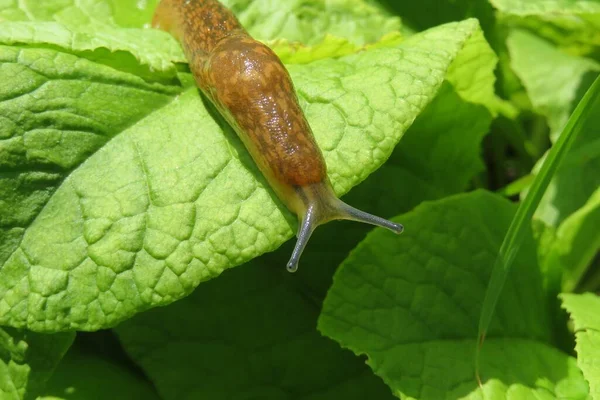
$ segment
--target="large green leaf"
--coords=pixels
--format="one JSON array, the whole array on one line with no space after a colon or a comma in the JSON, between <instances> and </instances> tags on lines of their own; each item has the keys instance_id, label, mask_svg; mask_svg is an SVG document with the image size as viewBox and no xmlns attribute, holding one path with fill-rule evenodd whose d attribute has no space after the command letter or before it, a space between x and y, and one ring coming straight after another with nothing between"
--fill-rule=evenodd
<instances>
[{"instance_id":1,"label":"large green leaf","mask_svg":"<svg viewBox=\"0 0 600 400\"><path fill-rule=\"evenodd\" d=\"M321 302L330 286L334 269L370 228L360 224L336 222L323 226L316 231L302 258L302 268L291 277L280 267L286 263L294 243L290 242L274 252L256 259L244 267L228 271L220 278L202 285L190 296L166 308L158 308L128 320L116 328L126 349L148 374L166 399L209 397L213 399L226 398L228 394L238 397L251 393L260 398L285 390L296 398L312 398L378 399L391 398L391 392L366 369L363 361L323 339L315 329ZM408 210L424 199L436 198L463 190L468 180L481 169L478 145L489 124L490 115L484 107L465 103L446 82L437 96L406 133L387 163L348 195L345 199L364 209L388 215ZM227 360L228 364L207 369L202 357L190 357L189 354L203 354L210 348L211 359ZM233 374L252 377L233 386L229 383ZM207 303L214 305L199 318L197 310ZM210 376L203 379L190 378L208 369ZM216 337L230 338L224 343L215 347ZM281 374L269 373L280 369L291 372L280 379ZM265 371L268 379L252 372ZM190 311L196 317L188 318ZM168 373L177 369L177 374Z\"/></svg>"},{"instance_id":2,"label":"large green leaf","mask_svg":"<svg viewBox=\"0 0 600 400\"><path fill-rule=\"evenodd\" d=\"M137 374L115 361L91 351L80 345L75 344L69 350L54 372L38 400L159 400L159 397L150 383Z\"/></svg>"},{"instance_id":3,"label":"large green leaf","mask_svg":"<svg viewBox=\"0 0 600 400\"><path fill-rule=\"evenodd\" d=\"M166 400L197 399L300 399L307 400L346 399L392 399L391 391L363 363L350 352L341 350L335 343L319 335L315 328L319 308L294 275L288 274L270 255L256 260L244 267L228 271L219 278L202 285L190 296L166 308L160 307L137 316L118 326L116 330L125 348L155 384L162 398Z\"/></svg>"},{"instance_id":4,"label":"large green leaf","mask_svg":"<svg viewBox=\"0 0 600 400\"><path fill-rule=\"evenodd\" d=\"M169 105L152 114L114 138L68 176L28 228L17 248L10 251L0 272L0 322L33 330L94 329L112 325L143 309L169 303L187 294L200 283L279 245L294 234L295 219L275 198L236 137L215 114L206 109L196 90L192 88ZM328 59L289 67L308 118L326 158L332 183L337 193L344 193L365 178L388 158L402 134L437 93L448 71L460 93L480 93L481 80L472 81L477 90L471 91L460 79L460 68L451 67L464 47L472 54L471 37L486 51L476 20L445 25L409 38L398 47L374 49L338 59Z\"/></svg>"},{"instance_id":5,"label":"large green leaf","mask_svg":"<svg viewBox=\"0 0 600 400\"><path fill-rule=\"evenodd\" d=\"M577 360L579 366L590 385L590 393L593 399L600 399L600 297L590 293L577 295L573 294L563 294L560 296L563 303L563 307L570 313L575 325Z\"/></svg>"},{"instance_id":6,"label":"large green leaf","mask_svg":"<svg viewBox=\"0 0 600 400\"><path fill-rule=\"evenodd\" d=\"M0 147L0 265L4 264L19 244L25 232L44 206L54 191L68 174L113 137L146 115L163 106L180 91L179 85L150 84L138 77L67 54L50 50L0 46Z\"/></svg>"},{"instance_id":7,"label":"large green leaf","mask_svg":"<svg viewBox=\"0 0 600 400\"><path fill-rule=\"evenodd\" d=\"M47 334L41 334L8 328L0 328L0 399L5 400L30 400L35 399L42 389L65 353L72 343L75 336L73 333Z\"/></svg>"},{"instance_id":8,"label":"large green leaf","mask_svg":"<svg viewBox=\"0 0 600 400\"><path fill-rule=\"evenodd\" d=\"M553 398L586 399L587 387L574 359L552 347L550 333L550 316L543 291L532 238L528 235L516 260L518 274L512 274L507 282L483 350L480 374L483 384L480 390L475 378L474 359L477 337L477 323L486 287L498 249L515 210L515 206L496 196L481 191L422 204L412 212L399 216L410 235L394 237L375 230L352 252L335 275L333 285L327 296L319 322L319 330L356 353L367 355L369 365L401 398L432 399L449 398Z\"/></svg>"}]
</instances>

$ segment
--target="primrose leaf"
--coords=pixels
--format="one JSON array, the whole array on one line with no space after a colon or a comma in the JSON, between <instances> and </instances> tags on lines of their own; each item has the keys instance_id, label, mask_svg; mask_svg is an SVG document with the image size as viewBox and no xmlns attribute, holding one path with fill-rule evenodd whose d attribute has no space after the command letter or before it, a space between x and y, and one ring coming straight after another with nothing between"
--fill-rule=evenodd
<instances>
[{"instance_id":1,"label":"primrose leaf","mask_svg":"<svg viewBox=\"0 0 600 400\"><path fill-rule=\"evenodd\" d=\"M483 346L480 373L483 386L480 390L475 377L474 366L478 320L482 302L495 258L506 230L516 209L515 205L495 195L480 191L422 204L413 211L394 219L403 222L406 229L404 237L396 237L379 230L373 231L345 260L334 277L334 283L327 295L319 321L319 330L354 352L368 357L368 363L376 374L382 377L397 397L421 399L458 398L503 398L514 399L550 396L583 399L587 398L587 386L573 359L552 346L549 338L550 314L546 301L531 235L527 236L516 260L518 274L512 274L507 282L488 336Z\"/></svg>"},{"instance_id":2,"label":"primrose leaf","mask_svg":"<svg viewBox=\"0 0 600 400\"><path fill-rule=\"evenodd\" d=\"M485 107L464 101L451 84L445 82L437 96L419 116L403 137L401 141L385 164L371 175L368 180L351 191L345 199L350 204L360 204L363 209L376 210L390 216L410 210L424 200L437 199L466 190L471 179L485 168L479 156L482 138L489 130L492 117Z\"/></svg>"},{"instance_id":3,"label":"primrose leaf","mask_svg":"<svg viewBox=\"0 0 600 400\"><path fill-rule=\"evenodd\" d=\"M587 88L600 70L600 64L590 59L566 54L547 41L525 31L515 29L510 32L507 39L507 45L511 60L511 66L524 85L535 111L546 117L554 140L561 131L584 91L580 90Z\"/></svg>"},{"instance_id":4,"label":"primrose leaf","mask_svg":"<svg viewBox=\"0 0 600 400\"><path fill-rule=\"evenodd\" d=\"M227 271L219 278L206 283L191 295L166 308L157 308L132 318L115 328L126 350L151 378L165 399L195 397L225 398L250 393L259 398L268 398L267 394L284 392L313 391L312 395L297 395L303 398L385 399L393 397L388 388L365 367L364 361L332 345L315 330L320 305L331 283L331 276L335 268L370 228L366 225L347 222L336 222L319 227L303 255L301 268L292 276L280 268L287 262L294 243L290 241L276 251L255 259L243 267ZM447 82L439 93L409 129L388 161L344 199L365 210L375 210L383 215L392 215L402 210L408 210L424 199L441 197L464 189L468 181L482 166L478 157L480 140L487 130L491 116L483 106L465 103ZM209 367L210 379L193 379L198 370L206 371L206 361L213 364ZM272 377L266 382L250 372L259 369ZM198 309L207 302L216 305L199 317ZM251 378L231 385L231 374ZM226 338L224 343L215 347L215 338ZM216 368L211 360L225 360ZM263 349L269 349L269 356L264 356ZM210 347L210 361L206 357L206 352ZM185 347L176 343L185 340ZM167 373L176 369L178 374Z\"/></svg>"},{"instance_id":5,"label":"primrose leaf","mask_svg":"<svg viewBox=\"0 0 600 400\"><path fill-rule=\"evenodd\" d=\"M0 323L37 330L94 329L110 326L144 309L169 303L188 294L201 282L217 276L225 269L240 264L277 247L294 234L295 218L277 201L237 138L215 113L206 109L195 88L190 88L185 94L113 138L70 174L40 209L18 228L21 239L11 239L0 269ZM409 38L398 47L374 49L333 60L328 58L304 65L290 65L290 70L307 116L326 159L331 180L337 193L342 194L364 179L387 159L406 129L436 95L453 61L479 29L475 20L441 26ZM126 98L114 101L123 109L132 109Z\"/></svg>"},{"instance_id":6,"label":"primrose leaf","mask_svg":"<svg viewBox=\"0 0 600 400\"><path fill-rule=\"evenodd\" d=\"M577 362L590 386L590 394L593 399L600 398L600 315L597 310L600 310L600 297L590 293L583 294L560 294L564 309L570 313L575 326Z\"/></svg>"},{"instance_id":7,"label":"primrose leaf","mask_svg":"<svg viewBox=\"0 0 600 400\"><path fill-rule=\"evenodd\" d=\"M65 177L88 157L115 135L147 114L164 105L181 89L177 86L145 83L142 79L71 55L50 50L21 48L0 46L0 165L0 265L4 264L21 240L26 230ZM130 107L121 107L125 102Z\"/></svg>"},{"instance_id":8,"label":"primrose leaf","mask_svg":"<svg viewBox=\"0 0 600 400\"><path fill-rule=\"evenodd\" d=\"M160 400L150 383L112 359L97 354L80 345L75 344L71 347L54 372L38 400L104 400L108 399L123 400L141 399L146 400Z\"/></svg>"},{"instance_id":9,"label":"primrose leaf","mask_svg":"<svg viewBox=\"0 0 600 400\"><path fill-rule=\"evenodd\" d=\"M115 329L126 351L144 370L165 400L210 398L215 400L236 398L263 399L297 398L308 400L345 399L349 400L370 398L390 400L394 398L388 388L365 366L364 361L318 334L315 328L319 307L295 276L288 273L273 259L290 256L278 250L278 258L271 255L254 260L243 268L227 271L218 279L208 282L188 297L168 307L160 307L141 314L121 324Z\"/></svg>"},{"instance_id":10,"label":"primrose leaf","mask_svg":"<svg viewBox=\"0 0 600 400\"><path fill-rule=\"evenodd\" d=\"M36 333L9 328L0 328L0 399L5 400L30 400L35 399L44 386L63 356L71 345L75 336L75 333L62 333L50 335Z\"/></svg>"}]
</instances>

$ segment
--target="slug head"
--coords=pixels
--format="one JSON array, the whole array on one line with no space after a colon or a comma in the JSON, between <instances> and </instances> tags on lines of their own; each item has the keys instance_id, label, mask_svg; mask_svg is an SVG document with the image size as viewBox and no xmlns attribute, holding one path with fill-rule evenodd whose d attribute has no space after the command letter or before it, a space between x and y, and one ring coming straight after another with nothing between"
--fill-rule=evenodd
<instances>
[{"instance_id":1,"label":"slug head","mask_svg":"<svg viewBox=\"0 0 600 400\"><path fill-rule=\"evenodd\" d=\"M298 211L299 224L297 234L297 242L290 259L286 267L289 272L293 272L297 271L300 257L316 227L329 221L334 220L351 220L382 227L388 229L397 234L403 233L403 225L382 218L359 210L349 205L337 198L329 184L325 182L318 183L296 188L296 192L300 202L304 205L303 209Z\"/></svg>"}]
</instances>

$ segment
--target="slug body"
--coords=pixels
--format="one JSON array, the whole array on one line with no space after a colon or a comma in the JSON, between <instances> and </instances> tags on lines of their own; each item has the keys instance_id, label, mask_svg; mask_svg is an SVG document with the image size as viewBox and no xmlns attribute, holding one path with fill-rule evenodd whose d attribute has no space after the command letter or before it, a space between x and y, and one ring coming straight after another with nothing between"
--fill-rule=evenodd
<instances>
[{"instance_id":1,"label":"slug body","mask_svg":"<svg viewBox=\"0 0 600 400\"><path fill-rule=\"evenodd\" d=\"M231 11L215 0L162 0L155 11L152 26L170 32L180 43L189 62L191 71L198 86L235 130L268 182L285 205L299 216L298 241L287 267L289 271L295 271L301 254L311 234L318 225L334 219L350 219L385 227L397 233L403 232L402 225L365 213L346 204L336 197L328 180L325 161L299 103L289 74L275 53L265 45L253 39L244 29Z\"/></svg>"}]
</instances>

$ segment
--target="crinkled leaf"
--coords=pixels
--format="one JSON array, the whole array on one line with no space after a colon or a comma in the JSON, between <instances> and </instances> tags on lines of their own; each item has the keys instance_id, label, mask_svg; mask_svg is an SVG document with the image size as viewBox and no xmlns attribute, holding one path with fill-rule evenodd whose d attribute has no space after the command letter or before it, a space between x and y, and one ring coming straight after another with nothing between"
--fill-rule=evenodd
<instances>
[{"instance_id":1,"label":"crinkled leaf","mask_svg":"<svg viewBox=\"0 0 600 400\"><path fill-rule=\"evenodd\" d=\"M67 51L127 72L133 72L147 80L168 79L174 78L176 71L174 63L186 63L185 58L178 43L167 33L152 29L140 29L151 21L153 11L158 1L110 1L90 0L82 2L71 0L48 0L40 4L26 1L10 1L0 4L0 43L9 45L16 44L55 46ZM296 0L278 4L265 0L250 2L246 0L232 0L223 2L233 9L249 32L260 39L279 39L278 50L283 54L293 53L300 44L283 44L288 41L319 45L316 54L332 51L329 56L348 54L364 44L376 41L386 34L400 29L399 19L387 16L375 8L360 2L348 0L329 2ZM327 35L342 36L333 47ZM119 57L115 59L114 52L119 52Z\"/></svg>"},{"instance_id":2,"label":"crinkled leaf","mask_svg":"<svg viewBox=\"0 0 600 400\"><path fill-rule=\"evenodd\" d=\"M390 390L365 367L363 359L352 356L319 335L315 328L320 305L330 285L334 269L370 228L362 224L335 222L318 228L304 253L300 270L291 277L282 267L286 263L294 243L290 242L278 249L203 285L188 297L166 308L158 308L128 320L116 328L126 349L152 379L165 399L195 397L227 398L228 394L236 398L251 393L260 398L284 391L306 399L335 399L392 398ZM478 144L489 126L490 115L484 107L465 103L446 82L437 96L409 129L386 164L350 193L345 199L358 207L387 215L410 209L424 199L441 197L464 189L469 178L481 168ZM209 366L210 378L200 380L192 378L215 359L226 360L217 367ZM216 306L202 312L199 319L197 310L208 302ZM230 384L233 374L250 378ZM227 338L216 347L216 338ZM211 357L207 360L204 353L210 348ZM185 340L185 347L176 343ZM204 355L192 358L188 354ZM187 318L191 311L196 317Z\"/></svg>"},{"instance_id":3,"label":"crinkled leaf","mask_svg":"<svg viewBox=\"0 0 600 400\"><path fill-rule=\"evenodd\" d=\"M336 1L296 0L281 2L274 2L270 0L228 0L222 2L233 9L240 21L253 36L262 39L269 39L282 38L307 44L318 44L328 34L349 39L353 44L362 45L376 41L389 32L398 31L401 25L399 18L387 15L376 8L361 0L340 0Z\"/></svg>"},{"instance_id":4,"label":"crinkled leaf","mask_svg":"<svg viewBox=\"0 0 600 400\"><path fill-rule=\"evenodd\" d=\"M167 103L179 91L179 87L147 83L135 76L118 72L112 69L71 55L50 50L21 48L0 46L0 155L0 265L4 264L19 244L25 231L42 209L54 191L68 174L114 136L141 118Z\"/></svg>"},{"instance_id":5,"label":"crinkled leaf","mask_svg":"<svg viewBox=\"0 0 600 400\"><path fill-rule=\"evenodd\" d=\"M286 39L278 39L266 42L267 44L278 56L284 63L306 63L325 58L332 58L339 57L357 52L361 47L344 38L327 35L322 41L311 46L307 46L299 42L291 42Z\"/></svg>"},{"instance_id":6,"label":"crinkled leaf","mask_svg":"<svg viewBox=\"0 0 600 400\"><path fill-rule=\"evenodd\" d=\"M306 44L316 44L322 41L326 34L347 38L354 44L361 45L376 41L387 33L399 30L401 25L399 18L388 15L362 1L350 0L341 0L324 2L317 0L295 0L275 3L271 0L222 0L223 4L232 9L244 27L254 36L260 39L285 39ZM84 32L90 27L109 27L142 28L150 22L158 0L88 0L84 1L68 0L46 0L41 3L35 0L5 0L0 6L0 20L17 21L55 21L69 28ZM136 30L131 30L138 34L142 33Z\"/></svg>"},{"instance_id":7,"label":"crinkled leaf","mask_svg":"<svg viewBox=\"0 0 600 400\"><path fill-rule=\"evenodd\" d=\"M153 29L127 29L106 25L65 26L56 22L22 22L0 22L0 43L7 45L28 45L44 47L51 46L81 56L90 60L109 65L114 68L142 76L148 80L169 79L174 79L176 75L176 70L174 62L182 63L186 61L179 44L164 32Z\"/></svg>"},{"instance_id":8,"label":"crinkled leaf","mask_svg":"<svg viewBox=\"0 0 600 400\"><path fill-rule=\"evenodd\" d=\"M577 362L590 386L590 393L593 399L600 398L600 297L591 293L583 294L561 294L563 306L570 314L575 326L577 343L576 347L577 355Z\"/></svg>"},{"instance_id":9,"label":"crinkled leaf","mask_svg":"<svg viewBox=\"0 0 600 400\"><path fill-rule=\"evenodd\" d=\"M512 30L507 39L507 45L511 59L511 66L524 85L535 110L547 118L554 140L561 131L570 115L594 76L600 71L600 64L592 60L566 54L547 41L523 30Z\"/></svg>"},{"instance_id":10,"label":"crinkled leaf","mask_svg":"<svg viewBox=\"0 0 600 400\"><path fill-rule=\"evenodd\" d=\"M75 336L73 333L63 333L48 335L18 330L11 328L0 328L0 399L5 400L30 400L35 399L42 389L65 353L72 343Z\"/></svg>"},{"instance_id":11,"label":"crinkled leaf","mask_svg":"<svg viewBox=\"0 0 600 400\"><path fill-rule=\"evenodd\" d=\"M160 400L158 396L150 383L115 361L92 352L79 345L74 345L67 353L51 377L38 400Z\"/></svg>"},{"instance_id":12,"label":"crinkled leaf","mask_svg":"<svg viewBox=\"0 0 600 400\"><path fill-rule=\"evenodd\" d=\"M10 252L0 271L0 322L36 330L93 329L112 325L146 308L169 303L189 293L200 283L279 245L293 235L295 219L275 198L234 134L215 122L215 113L208 112L195 89L190 89L176 100L115 137L69 175L26 231L18 247ZM340 194L349 190L385 161L406 129L436 94L453 61L479 30L476 20L469 20L461 23L449 24L409 38L397 48L374 49L334 60L328 59L304 65L291 65L290 70L306 113L325 156L334 188Z\"/></svg>"},{"instance_id":13,"label":"crinkled leaf","mask_svg":"<svg viewBox=\"0 0 600 400\"><path fill-rule=\"evenodd\" d=\"M354 189L345 199L351 204L361 204L362 208L381 211L390 216L407 211L426 199L432 200L464 191L473 177L484 168L480 155L481 140L489 130L491 115L483 106L463 101L451 84L445 83L435 99L417 119L404 136L388 161L378 170L370 176L368 181Z\"/></svg>"},{"instance_id":14,"label":"crinkled leaf","mask_svg":"<svg viewBox=\"0 0 600 400\"><path fill-rule=\"evenodd\" d=\"M476 346L477 324L483 298L498 249L515 210L514 205L494 195L484 192L476 192L423 204L411 212L394 219L404 222L406 233L402 238L387 234L380 230L372 232L347 258L334 277L334 283L327 295L319 321L319 330L358 354L365 354L373 371L384 379L398 397L419 399L464 398L552 398L556 397L586 399L587 387L574 359L552 347L549 336L550 316L545 300L531 235L527 236L516 261L518 274L513 274L507 283L483 349L480 373L484 389L479 389L474 372L474 354Z\"/></svg>"}]
</instances>

